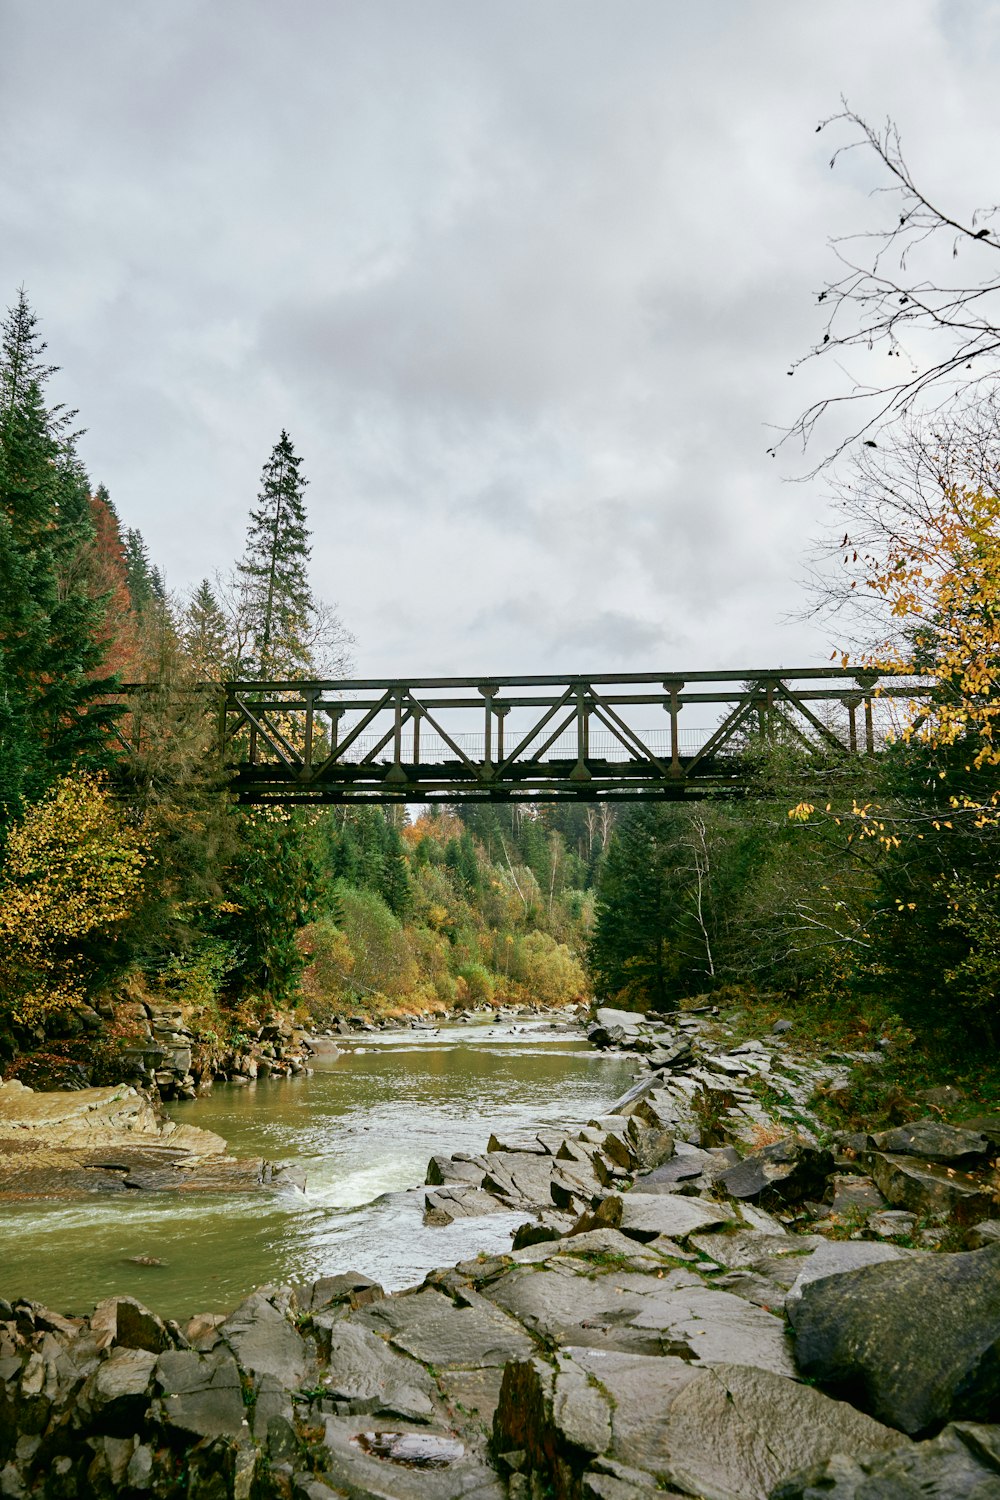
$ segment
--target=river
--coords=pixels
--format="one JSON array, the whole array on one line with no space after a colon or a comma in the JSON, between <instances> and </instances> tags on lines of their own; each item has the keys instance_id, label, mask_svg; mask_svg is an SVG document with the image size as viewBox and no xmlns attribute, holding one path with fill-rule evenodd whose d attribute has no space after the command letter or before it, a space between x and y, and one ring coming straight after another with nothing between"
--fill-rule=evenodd
<instances>
[{"instance_id":1,"label":"river","mask_svg":"<svg viewBox=\"0 0 1000 1500\"><path fill-rule=\"evenodd\" d=\"M222 1133L234 1155L295 1162L306 1171L307 1192L219 1196L142 1194L0 1208L2 1236L0 1296L24 1295L66 1311L85 1312L108 1294L135 1295L164 1316L183 1319L197 1311L227 1311L257 1284L300 1281L347 1270L361 1271L391 1290L419 1281L427 1270L484 1250L509 1248L509 1235L524 1214L496 1214L438 1229L423 1226L421 1185L431 1154L484 1151L491 1131L515 1133L531 1125L581 1123L607 1106L632 1081L633 1065L619 1054L594 1054L583 1040L536 1021L512 1026L478 1024L359 1036L346 1041L344 1054L311 1075L244 1086L220 1085L197 1101L169 1106L173 1118ZM162 1265L139 1265L131 1257L156 1258Z\"/></svg>"}]
</instances>

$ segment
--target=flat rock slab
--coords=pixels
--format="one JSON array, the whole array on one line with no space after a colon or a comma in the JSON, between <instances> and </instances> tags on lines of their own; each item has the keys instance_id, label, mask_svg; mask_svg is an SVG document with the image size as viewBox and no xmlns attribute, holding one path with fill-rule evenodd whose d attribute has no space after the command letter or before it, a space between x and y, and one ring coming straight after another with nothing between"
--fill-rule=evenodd
<instances>
[{"instance_id":1,"label":"flat rock slab","mask_svg":"<svg viewBox=\"0 0 1000 1500\"><path fill-rule=\"evenodd\" d=\"M434 1416L436 1387L423 1365L396 1352L373 1332L352 1322L320 1314L320 1319L329 1318L328 1368L323 1373L321 1386L329 1395L348 1404L352 1414L375 1414L390 1415L417 1422L429 1421Z\"/></svg>"},{"instance_id":2,"label":"flat rock slab","mask_svg":"<svg viewBox=\"0 0 1000 1500\"><path fill-rule=\"evenodd\" d=\"M871 1266L805 1284L795 1315L795 1358L801 1371L880 1419L914 1436L948 1420L994 1421L1000 1412L1000 1244L975 1252L947 1255L919 1252L899 1261Z\"/></svg>"},{"instance_id":3,"label":"flat rock slab","mask_svg":"<svg viewBox=\"0 0 1000 1500\"><path fill-rule=\"evenodd\" d=\"M523 1358L534 1349L534 1344L519 1324L496 1306L472 1293L467 1294L470 1305L459 1307L447 1295L432 1289L383 1300L353 1315L362 1325L389 1339L394 1346L424 1363L440 1367L472 1367L502 1365L509 1359Z\"/></svg>"},{"instance_id":4,"label":"flat rock slab","mask_svg":"<svg viewBox=\"0 0 1000 1500\"><path fill-rule=\"evenodd\" d=\"M914 1254L914 1252L881 1242L821 1240L805 1259L786 1299L786 1309L794 1325L796 1313L804 1288L812 1282L869 1266L903 1259Z\"/></svg>"},{"instance_id":5,"label":"flat rock slab","mask_svg":"<svg viewBox=\"0 0 1000 1500\"><path fill-rule=\"evenodd\" d=\"M643 1241L650 1241L662 1235L680 1242L692 1233L732 1222L735 1215L729 1206L679 1194L646 1194L633 1191L620 1196L614 1195L605 1198L593 1215L585 1215L580 1222L580 1230L605 1227L618 1229L626 1236Z\"/></svg>"},{"instance_id":6,"label":"flat rock slab","mask_svg":"<svg viewBox=\"0 0 1000 1500\"><path fill-rule=\"evenodd\" d=\"M707 1287L700 1277L684 1270L650 1273L610 1270L599 1276L585 1274L587 1268L559 1260L540 1270L520 1267L486 1288L483 1295L511 1313L520 1323L552 1346L571 1344L638 1354L677 1357L685 1361L735 1360L793 1377L795 1371L783 1320L762 1308L730 1294Z\"/></svg>"},{"instance_id":7,"label":"flat rock slab","mask_svg":"<svg viewBox=\"0 0 1000 1500\"><path fill-rule=\"evenodd\" d=\"M228 1155L225 1139L213 1132L164 1119L147 1098L126 1085L66 1092L36 1092L12 1080L0 1083L0 1200L69 1199L129 1191L240 1192L285 1186L282 1176L261 1159L238 1160Z\"/></svg>"},{"instance_id":8,"label":"flat rock slab","mask_svg":"<svg viewBox=\"0 0 1000 1500\"><path fill-rule=\"evenodd\" d=\"M595 1459L601 1454L663 1485L709 1500L765 1500L776 1484L803 1467L821 1462L837 1451L887 1450L906 1440L844 1404L769 1372L725 1363L705 1369L672 1358L654 1358L583 1348L566 1348L552 1365L538 1359L507 1367L494 1425L495 1449L524 1451L527 1469L556 1484L556 1493L573 1494L582 1472L595 1473Z\"/></svg>"}]
</instances>

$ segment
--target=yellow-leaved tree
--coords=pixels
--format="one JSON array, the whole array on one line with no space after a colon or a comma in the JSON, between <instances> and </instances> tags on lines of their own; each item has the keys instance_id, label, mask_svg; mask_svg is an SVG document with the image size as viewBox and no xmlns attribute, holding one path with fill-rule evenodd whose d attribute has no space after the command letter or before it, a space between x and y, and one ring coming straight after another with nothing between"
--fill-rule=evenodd
<instances>
[{"instance_id":1,"label":"yellow-leaved tree","mask_svg":"<svg viewBox=\"0 0 1000 1500\"><path fill-rule=\"evenodd\" d=\"M939 503L916 518L908 535L881 557L868 557L864 583L870 594L881 598L893 629L868 657L872 664L902 671L917 669L932 679L937 689L930 705L920 704L902 733L932 748L964 743L976 768L1000 765L1000 496L986 487L943 486Z\"/></svg>"},{"instance_id":2,"label":"yellow-leaved tree","mask_svg":"<svg viewBox=\"0 0 1000 1500\"><path fill-rule=\"evenodd\" d=\"M131 825L125 813L112 799L104 778L90 773L63 777L8 835L0 878L0 1015L16 1024L34 1024L83 1000L93 967L94 945L112 938L136 908L142 893L144 867L148 857L148 840L142 829Z\"/></svg>"}]
</instances>

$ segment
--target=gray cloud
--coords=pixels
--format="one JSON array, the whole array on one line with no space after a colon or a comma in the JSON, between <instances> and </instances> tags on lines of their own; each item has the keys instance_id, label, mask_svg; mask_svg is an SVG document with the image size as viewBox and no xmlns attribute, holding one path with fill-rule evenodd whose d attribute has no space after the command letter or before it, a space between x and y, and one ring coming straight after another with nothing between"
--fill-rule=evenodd
<instances>
[{"instance_id":1,"label":"gray cloud","mask_svg":"<svg viewBox=\"0 0 1000 1500\"><path fill-rule=\"evenodd\" d=\"M123 8L109 0L8 0L0 25L0 295L26 283L62 372L58 392L82 410L84 459L181 588L234 559L263 461L282 425L289 428L309 473L316 581L358 636L358 667L368 674L720 667L826 659L827 635L794 619L809 542L825 518L822 489L783 483L790 464L768 460L769 424L790 419L816 385L784 371L818 331L811 295L831 269L826 236L863 225L881 210L860 157L829 173L830 143L813 129L845 93L862 112L895 115L923 179L964 206L993 199L998 130L992 103L1000 45L1000 5L973 0L843 0L823 8L785 0L547 0L471 6L464 0L292 0L279 11L265 0L180 1Z\"/></svg>"}]
</instances>

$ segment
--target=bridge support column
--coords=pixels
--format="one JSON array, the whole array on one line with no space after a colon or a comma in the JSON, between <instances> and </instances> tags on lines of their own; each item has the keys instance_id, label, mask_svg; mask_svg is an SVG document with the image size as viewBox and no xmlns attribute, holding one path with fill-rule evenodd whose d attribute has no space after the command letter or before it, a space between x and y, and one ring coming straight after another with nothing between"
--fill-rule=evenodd
<instances>
[{"instance_id":1,"label":"bridge support column","mask_svg":"<svg viewBox=\"0 0 1000 1500\"><path fill-rule=\"evenodd\" d=\"M677 780L683 779L683 768L680 761L679 746L679 726L680 694L685 685L684 680L672 679L663 683L664 688L669 694L669 702L664 705L670 717L671 754L670 767L670 777Z\"/></svg>"}]
</instances>

